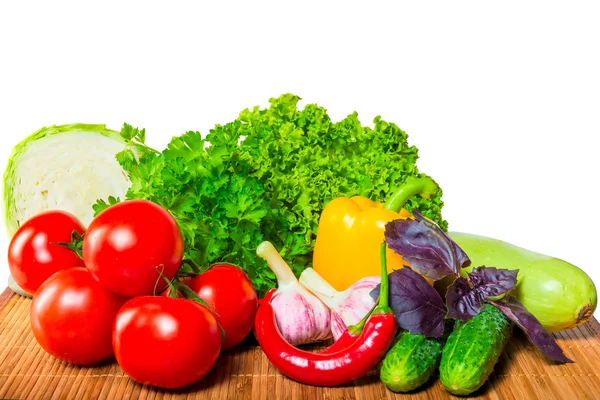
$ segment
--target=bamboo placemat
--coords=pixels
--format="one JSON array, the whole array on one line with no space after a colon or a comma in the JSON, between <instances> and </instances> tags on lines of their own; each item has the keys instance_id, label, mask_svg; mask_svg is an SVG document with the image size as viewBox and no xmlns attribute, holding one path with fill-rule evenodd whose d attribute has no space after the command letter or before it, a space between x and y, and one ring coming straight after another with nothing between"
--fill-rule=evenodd
<instances>
[{"instance_id":1,"label":"bamboo placemat","mask_svg":"<svg viewBox=\"0 0 600 400\"><path fill-rule=\"evenodd\" d=\"M320 388L301 385L281 375L269 362L258 346L246 345L222 355L213 370L200 382L184 389L172 391L160 390L137 384L126 376L113 360L94 367L77 367L58 360L45 353L36 342L30 330L29 317L30 300L13 294L8 289L0 297L0 398L5 399L271 399L376 399L415 398L444 399L450 396L436 379L417 392L406 395L394 394L379 382L377 370L351 384L336 388ZM595 319L582 326L555 334L566 355L577 362L569 365L556 365L548 361L518 332L511 341L489 381L472 397L484 399L600 399L600 326Z\"/></svg>"}]
</instances>

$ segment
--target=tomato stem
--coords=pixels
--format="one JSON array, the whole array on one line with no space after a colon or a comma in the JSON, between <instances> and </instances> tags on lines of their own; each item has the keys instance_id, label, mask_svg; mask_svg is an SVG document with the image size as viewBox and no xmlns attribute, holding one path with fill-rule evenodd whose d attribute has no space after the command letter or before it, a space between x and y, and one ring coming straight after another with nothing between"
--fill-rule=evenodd
<instances>
[{"instance_id":1,"label":"tomato stem","mask_svg":"<svg viewBox=\"0 0 600 400\"><path fill-rule=\"evenodd\" d=\"M210 266L206 267L201 267L198 265L192 260L188 259L184 259L181 263L180 268L180 272L177 273L181 276L194 276L199 275L205 272L209 269L210 269ZM181 272L182 269L186 269L186 265L191 271L191 273L185 271Z\"/></svg>"},{"instance_id":2,"label":"tomato stem","mask_svg":"<svg viewBox=\"0 0 600 400\"><path fill-rule=\"evenodd\" d=\"M158 283L162 277L163 280L164 279L168 286L170 291L169 292L169 297L177 297L177 293L176 287L173 282L172 282L168 279L166 277L163 273L164 269L164 265L160 264L162 265L156 267L156 271L158 272L159 276L155 283L153 293L155 297L157 295L156 291L157 291ZM159 267L162 267L162 270L159 270ZM173 295L174 291L176 293Z\"/></svg>"},{"instance_id":3,"label":"tomato stem","mask_svg":"<svg viewBox=\"0 0 600 400\"><path fill-rule=\"evenodd\" d=\"M157 268L156 269L160 276L155 285L154 291L154 295L156 295L156 289L159 279L162 278L166 281L169 288L169 292L168 297L173 298L178 298L180 294L184 298L188 300L193 301L205 307L211 311L214 315L219 316L211 306L198 296L199 295L189 287L183 283L176 277L171 281Z\"/></svg>"},{"instance_id":4,"label":"tomato stem","mask_svg":"<svg viewBox=\"0 0 600 400\"><path fill-rule=\"evenodd\" d=\"M178 282L177 289L182 296L187 299L198 303L209 309L213 314L218 315L212 307L202 299L190 288L182 282L176 281Z\"/></svg>"},{"instance_id":5,"label":"tomato stem","mask_svg":"<svg viewBox=\"0 0 600 400\"><path fill-rule=\"evenodd\" d=\"M61 246L67 248L71 250L77 254L79 258L83 260L82 252L84 235L80 234L74 229L71 235L71 242L50 242L50 244L60 245Z\"/></svg>"}]
</instances>

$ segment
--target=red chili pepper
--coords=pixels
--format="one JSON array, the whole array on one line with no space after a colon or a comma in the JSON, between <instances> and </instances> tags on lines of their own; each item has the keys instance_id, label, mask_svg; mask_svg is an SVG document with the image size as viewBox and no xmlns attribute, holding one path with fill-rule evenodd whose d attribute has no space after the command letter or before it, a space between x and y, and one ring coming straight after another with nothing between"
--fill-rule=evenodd
<instances>
[{"instance_id":1,"label":"red chili pepper","mask_svg":"<svg viewBox=\"0 0 600 400\"><path fill-rule=\"evenodd\" d=\"M325 349L318 352L318 354L331 354L343 350L353 344L357 340L359 336L352 333L347 329L333 344Z\"/></svg>"},{"instance_id":2,"label":"red chili pepper","mask_svg":"<svg viewBox=\"0 0 600 400\"><path fill-rule=\"evenodd\" d=\"M362 333L347 347L333 353L329 352L315 353L299 349L288 343L281 335L277 327L274 311L270 301L274 291L270 291L260 304L255 321L255 334L258 341L267 357L279 371L290 378L302 383L317 386L335 386L344 384L363 376L376 366L379 361L384 357L396 333L396 324L393 312L388 305L388 281L385 256L385 242L382 246L382 277L379 304L365 324Z\"/></svg>"}]
</instances>

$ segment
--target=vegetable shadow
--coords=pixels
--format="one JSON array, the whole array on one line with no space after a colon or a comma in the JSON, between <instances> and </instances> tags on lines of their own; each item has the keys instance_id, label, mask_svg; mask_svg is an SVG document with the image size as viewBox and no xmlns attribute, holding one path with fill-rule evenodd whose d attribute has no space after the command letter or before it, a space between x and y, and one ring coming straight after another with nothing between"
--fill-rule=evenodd
<instances>
[{"instance_id":1,"label":"vegetable shadow","mask_svg":"<svg viewBox=\"0 0 600 400\"><path fill-rule=\"evenodd\" d=\"M177 394L201 394L204 392L213 392L218 391L222 394L226 392L230 394L231 390L239 391L243 391L245 386L251 390L252 384L252 380L243 379L243 383L239 380L237 375L232 380L232 374L238 374L240 371L235 370L240 367L234 359L242 357L244 353L253 352L254 348L246 345L246 339L244 343L232 349L223 352L209 373L199 381L191 385L182 388L165 390L166 393Z\"/></svg>"}]
</instances>

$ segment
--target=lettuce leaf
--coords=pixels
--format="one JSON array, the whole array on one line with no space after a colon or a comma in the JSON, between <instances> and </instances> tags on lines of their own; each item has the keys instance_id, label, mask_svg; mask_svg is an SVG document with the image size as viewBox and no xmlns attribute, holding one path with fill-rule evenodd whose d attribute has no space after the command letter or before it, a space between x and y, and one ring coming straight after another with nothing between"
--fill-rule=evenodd
<instances>
[{"instance_id":1,"label":"lettuce leaf","mask_svg":"<svg viewBox=\"0 0 600 400\"><path fill-rule=\"evenodd\" d=\"M417 148L408 145L407 134L394 124L375 117L373 128L362 126L355 112L337 123L332 122L324 108L311 103L301 110L297 108L298 96L286 94L270 100L270 107L246 109L233 122L216 126L203 138L199 132L189 132L173 139L161 154L143 150L137 161L131 154L122 154L118 159L129 174L132 184L126 198L142 198L157 202L172 213L182 228L186 250L185 257L201 265L224 261L239 265L246 271L260 294L275 286L275 278L264 261L255 256L255 248L264 240L271 241L288 263L297 277L311 263L320 214L329 201L337 197L361 195L382 203L394 189L411 176L421 176L416 166ZM419 208L424 215L446 229L447 225L441 215L441 191L429 200L416 195L407 202L406 209ZM129 129L128 140L140 140L139 133ZM98 203L96 209L100 212L105 205Z\"/></svg>"}]
</instances>

